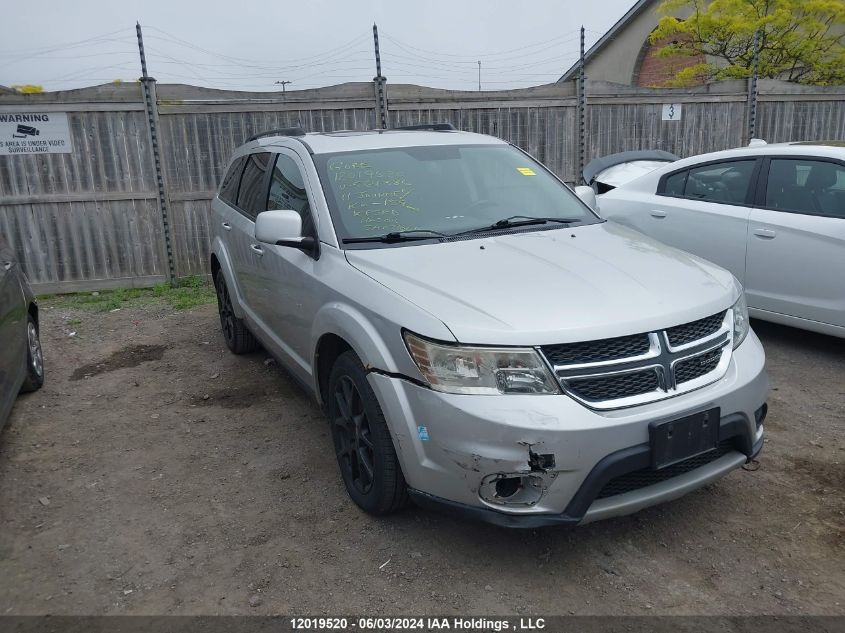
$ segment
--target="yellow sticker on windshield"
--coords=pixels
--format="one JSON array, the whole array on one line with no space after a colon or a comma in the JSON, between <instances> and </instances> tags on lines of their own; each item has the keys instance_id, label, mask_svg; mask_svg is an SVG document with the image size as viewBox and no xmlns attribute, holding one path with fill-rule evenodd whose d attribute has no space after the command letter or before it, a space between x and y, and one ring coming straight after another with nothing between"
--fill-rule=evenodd
<instances>
[{"instance_id":1,"label":"yellow sticker on windshield","mask_svg":"<svg viewBox=\"0 0 845 633\"><path fill-rule=\"evenodd\" d=\"M533 170L527 167L518 167L517 170L520 173L525 176L535 176L536 174Z\"/></svg>"}]
</instances>

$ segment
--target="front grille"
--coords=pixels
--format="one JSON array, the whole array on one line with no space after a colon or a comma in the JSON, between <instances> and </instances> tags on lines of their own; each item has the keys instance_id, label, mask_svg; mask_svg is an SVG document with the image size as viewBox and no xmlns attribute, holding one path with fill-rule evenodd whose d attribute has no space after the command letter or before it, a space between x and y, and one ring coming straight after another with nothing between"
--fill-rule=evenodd
<instances>
[{"instance_id":1,"label":"front grille","mask_svg":"<svg viewBox=\"0 0 845 633\"><path fill-rule=\"evenodd\" d=\"M677 363L675 367L675 380L679 384L701 377L715 370L721 359L723 349L719 348L706 353L683 360Z\"/></svg>"},{"instance_id":2,"label":"front grille","mask_svg":"<svg viewBox=\"0 0 845 633\"><path fill-rule=\"evenodd\" d=\"M670 343L674 347L678 347L709 336L719 330L723 322L725 313L721 312L709 317L667 329L666 334Z\"/></svg>"},{"instance_id":3,"label":"front grille","mask_svg":"<svg viewBox=\"0 0 845 633\"><path fill-rule=\"evenodd\" d=\"M734 440L731 438L721 441L716 449L690 458L666 467L660 470L655 470L648 468L631 472L617 477L609 481L598 494L596 500L614 496L641 489L689 472L712 462L735 450Z\"/></svg>"},{"instance_id":4,"label":"front grille","mask_svg":"<svg viewBox=\"0 0 845 633\"><path fill-rule=\"evenodd\" d=\"M574 365L615 360L644 355L648 352L650 346L648 334L633 335L595 341L543 346L542 350L549 362L553 365Z\"/></svg>"},{"instance_id":5,"label":"front grille","mask_svg":"<svg viewBox=\"0 0 845 633\"><path fill-rule=\"evenodd\" d=\"M708 379L717 380L726 368L721 361L731 356L731 335L728 327L724 327L725 311L714 315L667 329L599 340L542 346L539 349L553 370L563 390L591 408L606 410L652 402L697 388Z\"/></svg>"},{"instance_id":6,"label":"front grille","mask_svg":"<svg viewBox=\"0 0 845 633\"><path fill-rule=\"evenodd\" d=\"M647 393L658 390L659 384L658 375L654 368L620 374L581 379L575 379L568 381L569 391L585 400L594 401L614 400Z\"/></svg>"}]
</instances>

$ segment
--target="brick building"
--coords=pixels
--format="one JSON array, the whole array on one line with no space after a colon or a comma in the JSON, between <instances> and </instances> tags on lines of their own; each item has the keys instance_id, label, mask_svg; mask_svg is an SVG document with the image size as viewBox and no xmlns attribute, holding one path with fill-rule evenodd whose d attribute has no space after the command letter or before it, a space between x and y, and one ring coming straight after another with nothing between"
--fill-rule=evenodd
<instances>
[{"instance_id":1,"label":"brick building","mask_svg":"<svg viewBox=\"0 0 845 633\"><path fill-rule=\"evenodd\" d=\"M704 57L658 57L656 53L663 46L670 42L669 38L653 43L649 42L649 37L658 24L660 16L657 10L661 0L638 0L625 15L585 53L585 71L589 79L635 86L662 86L684 68L704 61ZM577 78L579 64L575 63L558 81L567 81Z\"/></svg>"}]
</instances>

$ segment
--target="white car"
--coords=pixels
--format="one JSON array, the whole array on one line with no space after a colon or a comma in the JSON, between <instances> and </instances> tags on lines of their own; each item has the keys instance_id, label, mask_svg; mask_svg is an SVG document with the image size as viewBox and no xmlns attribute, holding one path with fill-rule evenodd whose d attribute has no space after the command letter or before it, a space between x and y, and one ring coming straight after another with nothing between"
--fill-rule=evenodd
<instances>
[{"instance_id":1,"label":"white car","mask_svg":"<svg viewBox=\"0 0 845 633\"><path fill-rule=\"evenodd\" d=\"M845 142L771 144L755 141L748 147L707 154L672 162L622 184L598 196L599 211L605 218L627 225L668 244L697 255L730 270L745 287L750 314L754 317L845 338Z\"/></svg>"}]
</instances>

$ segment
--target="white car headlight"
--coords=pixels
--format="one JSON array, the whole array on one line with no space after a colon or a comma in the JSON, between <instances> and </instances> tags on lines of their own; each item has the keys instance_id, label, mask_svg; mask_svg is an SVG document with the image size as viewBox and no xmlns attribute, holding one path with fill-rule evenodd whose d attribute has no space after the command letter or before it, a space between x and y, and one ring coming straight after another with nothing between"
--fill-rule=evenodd
<instances>
[{"instance_id":1,"label":"white car headlight","mask_svg":"<svg viewBox=\"0 0 845 633\"><path fill-rule=\"evenodd\" d=\"M747 305L744 290L738 299L732 307L734 328L733 333L733 345L734 349L740 345L746 337L750 329L750 324Z\"/></svg>"},{"instance_id":2,"label":"white car headlight","mask_svg":"<svg viewBox=\"0 0 845 633\"><path fill-rule=\"evenodd\" d=\"M436 343L406 332L404 338L410 354L426 381L432 389L446 393L495 395L504 394L551 394L560 393L557 383L535 350L528 348L503 348L469 347Z\"/></svg>"}]
</instances>

